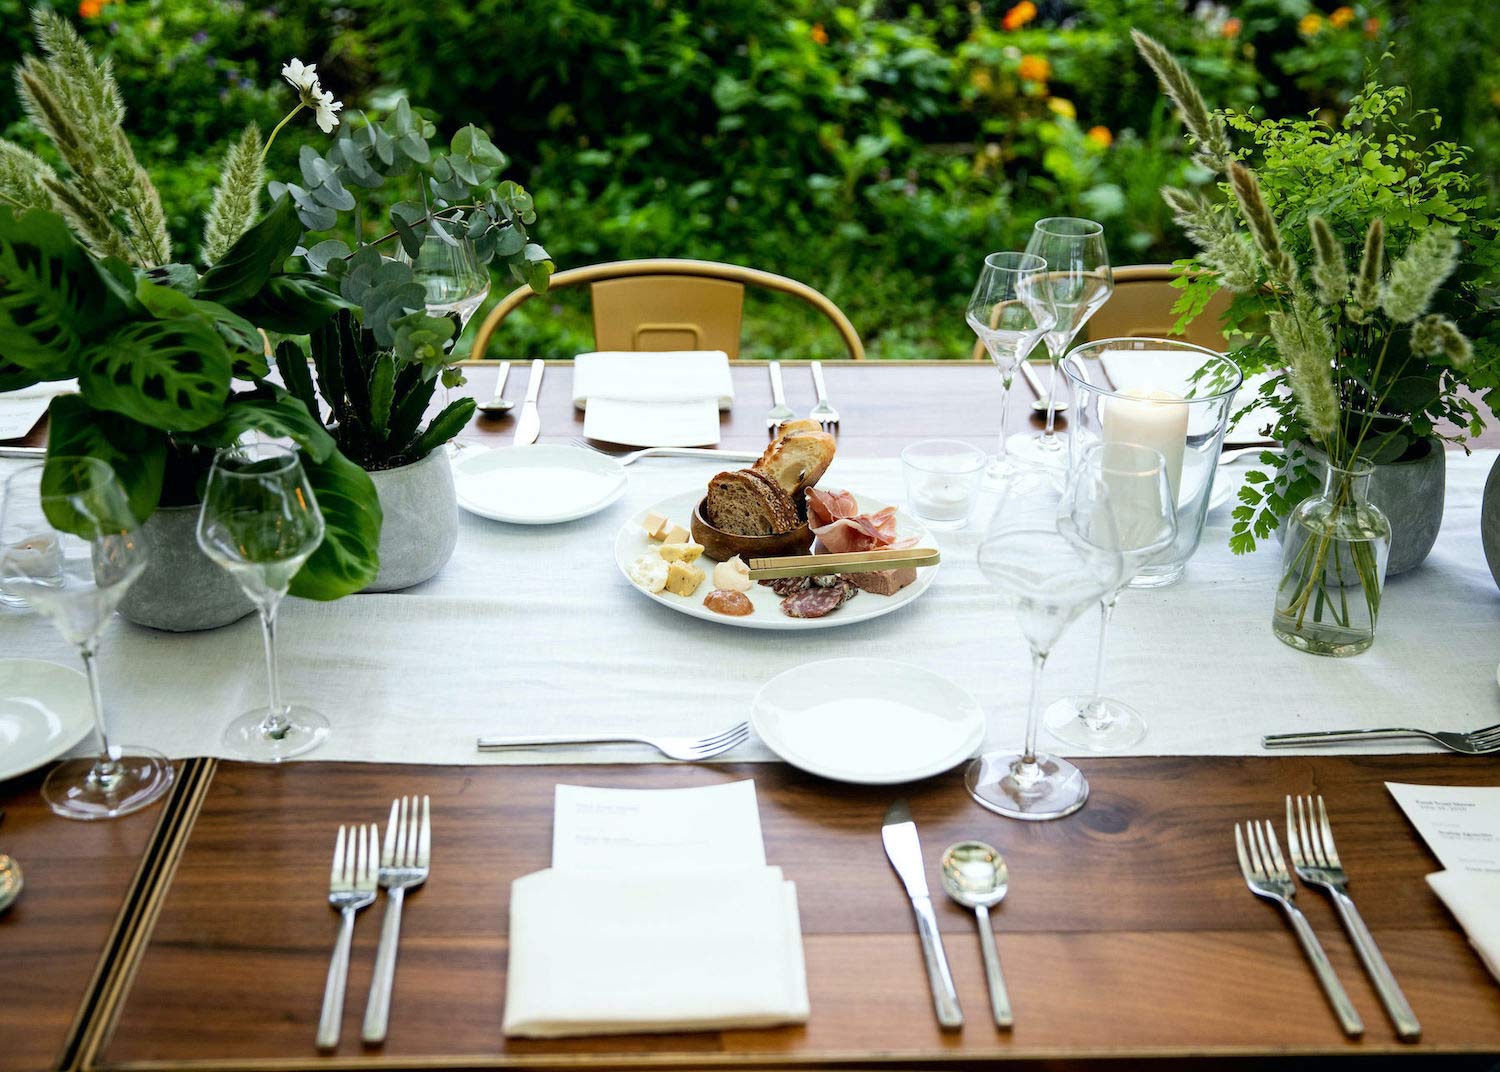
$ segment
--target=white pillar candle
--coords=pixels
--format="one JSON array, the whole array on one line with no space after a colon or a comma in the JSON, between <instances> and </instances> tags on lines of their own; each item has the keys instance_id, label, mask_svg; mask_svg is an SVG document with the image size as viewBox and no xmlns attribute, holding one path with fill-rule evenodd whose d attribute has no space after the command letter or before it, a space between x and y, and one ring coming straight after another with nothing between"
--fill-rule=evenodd
<instances>
[{"instance_id":1,"label":"white pillar candle","mask_svg":"<svg viewBox=\"0 0 1500 1072\"><path fill-rule=\"evenodd\" d=\"M1189 415L1182 396L1167 391L1133 388L1123 393L1126 397L1111 397L1101 400L1103 437L1106 441L1136 444L1157 450L1164 458L1168 481L1174 503L1179 495Z\"/></svg>"}]
</instances>

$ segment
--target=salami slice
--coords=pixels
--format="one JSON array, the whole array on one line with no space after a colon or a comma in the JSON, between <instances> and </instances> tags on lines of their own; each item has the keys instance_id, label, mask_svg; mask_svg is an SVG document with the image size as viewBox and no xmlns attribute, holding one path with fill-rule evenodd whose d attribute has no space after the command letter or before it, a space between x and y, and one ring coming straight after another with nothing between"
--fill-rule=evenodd
<instances>
[{"instance_id":1,"label":"salami slice","mask_svg":"<svg viewBox=\"0 0 1500 1072\"><path fill-rule=\"evenodd\" d=\"M779 596L786 597L809 587L812 579L803 575L799 577L786 577L760 581L759 583L770 588Z\"/></svg>"},{"instance_id":2,"label":"salami slice","mask_svg":"<svg viewBox=\"0 0 1500 1072\"><path fill-rule=\"evenodd\" d=\"M793 618L818 618L830 613L842 605L846 597L842 588L810 587L786 597L781 604L784 613Z\"/></svg>"}]
</instances>

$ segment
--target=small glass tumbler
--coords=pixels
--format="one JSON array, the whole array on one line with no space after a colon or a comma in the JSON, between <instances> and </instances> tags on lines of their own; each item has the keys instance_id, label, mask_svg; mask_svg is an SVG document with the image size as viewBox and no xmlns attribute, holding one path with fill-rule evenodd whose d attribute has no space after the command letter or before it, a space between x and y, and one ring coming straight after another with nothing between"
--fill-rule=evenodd
<instances>
[{"instance_id":1,"label":"small glass tumbler","mask_svg":"<svg viewBox=\"0 0 1500 1072\"><path fill-rule=\"evenodd\" d=\"M936 529L959 529L966 523L974 509L987 460L984 450L958 440L938 439L918 442L905 448L901 455L906 483L908 505L913 515L929 527Z\"/></svg>"}]
</instances>

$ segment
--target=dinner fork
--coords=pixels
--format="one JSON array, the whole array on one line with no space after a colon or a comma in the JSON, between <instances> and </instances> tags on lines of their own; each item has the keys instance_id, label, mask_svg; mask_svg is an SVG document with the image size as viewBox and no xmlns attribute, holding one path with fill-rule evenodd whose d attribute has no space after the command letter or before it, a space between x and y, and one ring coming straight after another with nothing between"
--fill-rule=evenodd
<instances>
[{"instance_id":1,"label":"dinner fork","mask_svg":"<svg viewBox=\"0 0 1500 1072\"><path fill-rule=\"evenodd\" d=\"M1248 888L1258 896L1277 903L1286 916L1346 1034L1353 1038L1363 1034L1363 1024L1337 977L1327 956L1305 916L1292 902L1295 886L1287 869L1271 822L1256 823L1245 823L1246 834L1242 832L1240 823L1235 824L1235 842L1241 870Z\"/></svg>"},{"instance_id":2,"label":"dinner fork","mask_svg":"<svg viewBox=\"0 0 1500 1072\"><path fill-rule=\"evenodd\" d=\"M340 825L336 840L329 887L329 904L341 913L342 920L328 972L316 1041L318 1048L334 1049L339 1041L355 915L361 909L373 903L376 897L377 867L375 852L379 837L377 824L347 826Z\"/></svg>"},{"instance_id":3,"label":"dinner fork","mask_svg":"<svg viewBox=\"0 0 1500 1072\"><path fill-rule=\"evenodd\" d=\"M721 461L754 461L762 456L763 451L740 451L715 448L687 447L649 447L618 454L607 451L595 446L585 438L574 437L571 442L575 445L611 458L623 466L627 466L643 458L658 457L680 457L717 459Z\"/></svg>"},{"instance_id":4,"label":"dinner fork","mask_svg":"<svg viewBox=\"0 0 1500 1072\"><path fill-rule=\"evenodd\" d=\"M1307 884L1318 886L1328 891L1356 950L1402 1040L1413 1041L1420 1037L1421 1029L1413 1011L1347 891L1347 876L1337 853L1323 798L1317 795L1314 815L1314 797L1299 797L1295 799L1290 794L1286 798L1286 815L1288 846L1297 875Z\"/></svg>"},{"instance_id":5,"label":"dinner fork","mask_svg":"<svg viewBox=\"0 0 1500 1072\"><path fill-rule=\"evenodd\" d=\"M1461 732L1432 731L1414 728L1381 728L1281 734L1262 736L1262 747L1333 744L1354 741L1411 737L1426 738L1453 752L1475 755L1486 755L1500 752L1500 723L1471 731Z\"/></svg>"},{"instance_id":6,"label":"dinner fork","mask_svg":"<svg viewBox=\"0 0 1500 1072\"><path fill-rule=\"evenodd\" d=\"M810 367L817 397L817 401L809 413L809 418L818 421L824 432L836 432L839 421L839 414L828 400L820 361L812 361Z\"/></svg>"},{"instance_id":7,"label":"dinner fork","mask_svg":"<svg viewBox=\"0 0 1500 1072\"><path fill-rule=\"evenodd\" d=\"M795 419L795 412L786 403L779 361L769 361L768 368L774 406L768 411L767 418L768 435L775 436L784 422Z\"/></svg>"},{"instance_id":8,"label":"dinner fork","mask_svg":"<svg viewBox=\"0 0 1500 1072\"><path fill-rule=\"evenodd\" d=\"M650 736L629 734L592 734L485 737L478 738L477 746L480 751L494 751L515 748L604 743L639 743L651 746L670 758L687 762L703 761L723 753L748 740L750 729L748 723L742 722L722 732L699 738Z\"/></svg>"},{"instance_id":9,"label":"dinner fork","mask_svg":"<svg viewBox=\"0 0 1500 1072\"><path fill-rule=\"evenodd\" d=\"M405 891L423 885L429 873L431 839L430 826L430 798L424 794L420 801L420 821L418 817L418 798L404 796L393 800L380 861L378 880L387 893L381 933L362 1031L362 1040L367 1043L382 1043L387 1036L389 1012Z\"/></svg>"}]
</instances>

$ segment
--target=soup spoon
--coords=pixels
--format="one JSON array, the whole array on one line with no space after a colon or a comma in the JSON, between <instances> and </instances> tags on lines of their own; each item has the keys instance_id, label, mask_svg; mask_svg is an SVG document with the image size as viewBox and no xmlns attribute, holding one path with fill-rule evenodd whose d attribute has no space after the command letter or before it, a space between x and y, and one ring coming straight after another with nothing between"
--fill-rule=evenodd
<instances>
[{"instance_id":1,"label":"soup spoon","mask_svg":"<svg viewBox=\"0 0 1500 1072\"><path fill-rule=\"evenodd\" d=\"M476 408L479 412L491 416L500 416L513 409L514 404L503 397L504 390L510 369L510 361L502 361L497 372L497 380L494 395L488 400L477 404Z\"/></svg>"},{"instance_id":2,"label":"soup spoon","mask_svg":"<svg viewBox=\"0 0 1500 1072\"><path fill-rule=\"evenodd\" d=\"M995 1023L1000 1029L1013 1028L1013 1014L1001 970L989 909L1000 902L1007 893L1008 874L1004 859L996 849L979 841L964 841L951 846L944 852L941 860L943 889L953 901L975 912Z\"/></svg>"}]
</instances>

